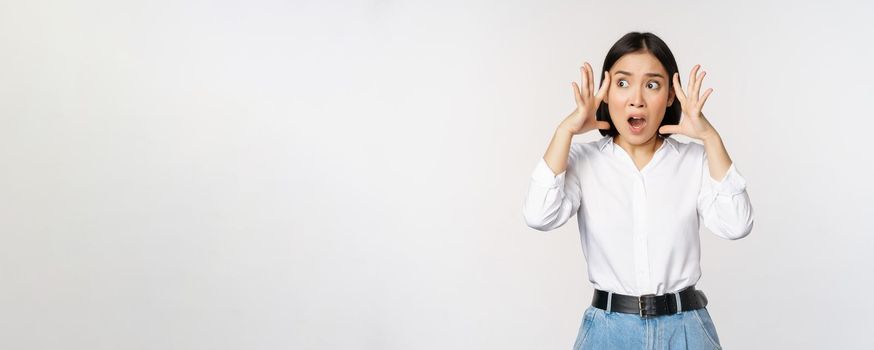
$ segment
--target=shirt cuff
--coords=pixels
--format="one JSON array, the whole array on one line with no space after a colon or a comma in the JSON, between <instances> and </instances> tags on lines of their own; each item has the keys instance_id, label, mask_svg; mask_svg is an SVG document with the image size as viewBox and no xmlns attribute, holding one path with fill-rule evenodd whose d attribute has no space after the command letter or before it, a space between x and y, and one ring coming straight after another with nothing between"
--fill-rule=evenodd
<instances>
[{"instance_id":1,"label":"shirt cuff","mask_svg":"<svg viewBox=\"0 0 874 350\"><path fill-rule=\"evenodd\" d=\"M746 181L736 168L733 161L732 163L722 180L718 181L710 177L710 180L713 186L714 191L718 194L727 195L734 195L742 193L746 190Z\"/></svg>"},{"instance_id":2,"label":"shirt cuff","mask_svg":"<svg viewBox=\"0 0 874 350\"><path fill-rule=\"evenodd\" d=\"M532 174L531 178L533 182L543 187L554 188L558 187L564 183L564 179L566 172L566 170L557 175L550 169L545 160L542 157L537 164Z\"/></svg>"}]
</instances>

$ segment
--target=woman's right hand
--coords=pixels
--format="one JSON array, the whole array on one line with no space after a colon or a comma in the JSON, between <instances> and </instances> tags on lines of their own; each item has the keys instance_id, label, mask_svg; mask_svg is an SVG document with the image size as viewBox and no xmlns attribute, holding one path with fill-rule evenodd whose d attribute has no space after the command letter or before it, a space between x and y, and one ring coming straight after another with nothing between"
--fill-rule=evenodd
<instances>
[{"instance_id":1,"label":"woman's right hand","mask_svg":"<svg viewBox=\"0 0 874 350\"><path fill-rule=\"evenodd\" d=\"M601 103L606 96L610 85L610 77L609 72L604 71L604 80L597 94L593 95L594 89L594 82L592 68L586 61L580 69L582 78L582 92L576 82L572 83L573 91L575 98L577 108L561 123L560 127L574 135L580 134L597 129L610 129L610 124L605 121L597 121L596 112Z\"/></svg>"}]
</instances>

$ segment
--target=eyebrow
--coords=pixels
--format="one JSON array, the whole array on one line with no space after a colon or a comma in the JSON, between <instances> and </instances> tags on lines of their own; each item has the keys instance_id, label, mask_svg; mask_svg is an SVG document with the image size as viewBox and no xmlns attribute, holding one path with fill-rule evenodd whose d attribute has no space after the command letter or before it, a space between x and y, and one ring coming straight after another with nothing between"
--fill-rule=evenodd
<instances>
[{"instance_id":1,"label":"eyebrow","mask_svg":"<svg viewBox=\"0 0 874 350\"><path fill-rule=\"evenodd\" d=\"M652 73L645 73L644 76L659 77L663 79L665 79L666 78L662 75L658 73L654 73L650 72ZM614 74L623 74L631 76L634 75L630 73L625 71L618 71Z\"/></svg>"}]
</instances>

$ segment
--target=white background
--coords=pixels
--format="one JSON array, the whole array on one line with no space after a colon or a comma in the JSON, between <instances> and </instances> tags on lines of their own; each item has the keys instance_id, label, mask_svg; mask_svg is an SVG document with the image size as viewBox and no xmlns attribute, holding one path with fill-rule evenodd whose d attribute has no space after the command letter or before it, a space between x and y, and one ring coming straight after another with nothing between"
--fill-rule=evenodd
<instances>
[{"instance_id":1,"label":"white background","mask_svg":"<svg viewBox=\"0 0 874 350\"><path fill-rule=\"evenodd\" d=\"M708 73L703 86L715 88L704 109L746 180L757 219L752 234L738 241L721 240L702 226L702 279L697 286L706 292L722 344L728 349L868 349L874 347L872 244L871 140L874 96L872 3L660 2L651 3L504 1L395 2L391 1L0 1L0 349L570 349L592 295L575 219L548 234L526 227L520 209L531 173L560 121L574 108L569 82L580 79L578 67L586 60L599 72L608 48L627 31L650 31L665 39L675 54L685 81L696 62ZM595 130L574 140L585 143L601 137Z\"/></svg>"}]
</instances>

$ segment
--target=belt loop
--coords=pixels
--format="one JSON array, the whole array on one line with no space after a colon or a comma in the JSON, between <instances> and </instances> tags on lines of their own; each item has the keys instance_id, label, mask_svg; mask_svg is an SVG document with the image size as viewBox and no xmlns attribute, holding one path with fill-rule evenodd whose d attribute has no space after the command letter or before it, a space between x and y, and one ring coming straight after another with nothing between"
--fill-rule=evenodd
<instances>
[{"instance_id":1,"label":"belt loop","mask_svg":"<svg viewBox=\"0 0 874 350\"><path fill-rule=\"evenodd\" d=\"M606 313L611 313L612 307L612 291L608 291L607 305L606 309Z\"/></svg>"},{"instance_id":2,"label":"belt loop","mask_svg":"<svg viewBox=\"0 0 874 350\"><path fill-rule=\"evenodd\" d=\"M682 306L680 294L679 292L676 292L674 293L677 307L677 313L683 312L682 311Z\"/></svg>"}]
</instances>

